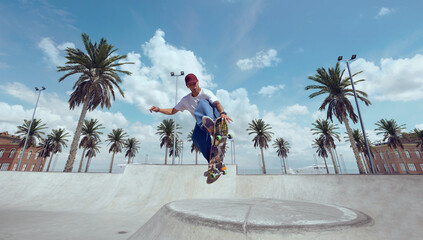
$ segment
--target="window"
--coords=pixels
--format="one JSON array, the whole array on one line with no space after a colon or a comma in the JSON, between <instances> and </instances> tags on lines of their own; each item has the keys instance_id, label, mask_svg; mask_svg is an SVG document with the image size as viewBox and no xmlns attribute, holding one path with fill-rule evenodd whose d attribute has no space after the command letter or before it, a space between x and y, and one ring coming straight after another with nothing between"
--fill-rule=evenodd
<instances>
[{"instance_id":1,"label":"window","mask_svg":"<svg viewBox=\"0 0 423 240\"><path fill-rule=\"evenodd\" d=\"M19 153L18 158L20 158L22 156L23 152L23 151L22 149Z\"/></svg>"},{"instance_id":2,"label":"window","mask_svg":"<svg viewBox=\"0 0 423 240\"><path fill-rule=\"evenodd\" d=\"M35 156L35 159L38 159L39 155L39 152L37 152Z\"/></svg>"},{"instance_id":3,"label":"window","mask_svg":"<svg viewBox=\"0 0 423 240\"><path fill-rule=\"evenodd\" d=\"M397 171L395 164L392 164L392 169L393 167L394 172L398 172Z\"/></svg>"},{"instance_id":4,"label":"window","mask_svg":"<svg viewBox=\"0 0 423 240\"><path fill-rule=\"evenodd\" d=\"M405 155L406 153L407 158L411 158L410 154L408 150L405 150Z\"/></svg>"},{"instance_id":5,"label":"window","mask_svg":"<svg viewBox=\"0 0 423 240\"><path fill-rule=\"evenodd\" d=\"M380 169L379 165L376 165L378 173L379 171L380 173Z\"/></svg>"},{"instance_id":6,"label":"window","mask_svg":"<svg viewBox=\"0 0 423 240\"><path fill-rule=\"evenodd\" d=\"M388 174L389 170L388 172L388 168L387 164L384 164L385 173L386 171Z\"/></svg>"},{"instance_id":7,"label":"window","mask_svg":"<svg viewBox=\"0 0 423 240\"><path fill-rule=\"evenodd\" d=\"M14 154L16 151L15 149L12 149L9 155L9 158L13 158Z\"/></svg>"},{"instance_id":8,"label":"window","mask_svg":"<svg viewBox=\"0 0 423 240\"><path fill-rule=\"evenodd\" d=\"M32 151L29 151L28 156L27 154L27 159L30 159L30 157L32 153Z\"/></svg>"},{"instance_id":9,"label":"window","mask_svg":"<svg viewBox=\"0 0 423 240\"><path fill-rule=\"evenodd\" d=\"M0 159L5 151L5 149L1 149L0 152Z\"/></svg>"},{"instance_id":10,"label":"window","mask_svg":"<svg viewBox=\"0 0 423 240\"><path fill-rule=\"evenodd\" d=\"M402 171L406 171L405 166L403 163L400 163L400 166Z\"/></svg>"},{"instance_id":11,"label":"window","mask_svg":"<svg viewBox=\"0 0 423 240\"><path fill-rule=\"evenodd\" d=\"M399 153L396 149L395 151L394 151L397 158L400 158Z\"/></svg>"},{"instance_id":12,"label":"window","mask_svg":"<svg viewBox=\"0 0 423 240\"><path fill-rule=\"evenodd\" d=\"M420 163L420 167L423 171L423 163Z\"/></svg>"},{"instance_id":13,"label":"window","mask_svg":"<svg viewBox=\"0 0 423 240\"><path fill-rule=\"evenodd\" d=\"M13 171L16 171L18 164L16 163L13 168Z\"/></svg>"},{"instance_id":14,"label":"window","mask_svg":"<svg viewBox=\"0 0 423 240\"><path fill-rule=\"evenodd\" d=\"M27 164L24 164L21 170L21 171L25 171Z\"/></svg>"},{"instance_id":15,"label":"window","mask_svg":"<svg viewBox=\"0 0 423 240\"><path fill-rule=\"evenodd\" d=\"M389 151L387 149L386 153L389 159L391 159L391 157Z\"/></svg>"},{"instance_id":16,"label":"window","mask_svg":"<svg viewBox=\"0 0 423 240\"><path fill-rule=\"evenodd\" d=\"M30 171L34 171L33 170L35 166L35 164L33 164Z\"/></svg>"},{"instance_id":17,"label":"window","mask_svg":"<svg viewBox=\"0 0 423 240\"><path fill-rule=\"evenodd\" d=\"M379 152L379 153L382 160L384 159L382 151Z\"/></svg>"},{"instance_id":18,"label":"window","mask_svg":"<svg viewBox=\"0 0 423 240\"><path fill-rule=\"evenodd\" d=\"M421 158L420 152L417 150L416 149L416 154L418 158ZM1 158L1 154L0 156Z\"/></svg>"},{"instance_id":19,"label":"window","mask_svg":"<svg viewBox=\"0 0 423 240\"><path fill-rule=\"evenodd\" d=\"M8 163L3 163L2 165L1 163L0 171L7 171L9 167L10 164Z\"/></svg>"},{"instance_id":20,"label":"window","mask_svg":"<svg viewBox=\"0 0 423 240\"><path fill-rule=\"evenodd\" d=\"M411 171L417 171L415 164L411 163L408 163L408 167L410 170Z\"/></svg>"}]
</instances>

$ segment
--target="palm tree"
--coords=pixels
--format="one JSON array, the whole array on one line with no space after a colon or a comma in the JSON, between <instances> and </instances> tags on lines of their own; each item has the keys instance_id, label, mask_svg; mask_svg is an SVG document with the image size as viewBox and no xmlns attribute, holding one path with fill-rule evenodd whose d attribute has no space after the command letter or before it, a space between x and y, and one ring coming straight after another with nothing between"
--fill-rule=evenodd
<instances>
[{"instance_id":1,"label":"palm tree","mask_svg":"<svg viewBox=\"0 0 423 240\"><path fill-rule=\"evenodd\" d=\"M107 135L108 139L105 141L108 141L111 145L109 149L109 153L112 152L113 152L111 161L110 166L109 173L112 173L112 169L114 160L114 157L116 153L122 152L122 148L125 144L125 142L124 138L127 137L127 133L122 130L124 129L119 128L117 129L113 129L111 133Z\"/></svg>"},{"instance_id":2,"label":"palm tree","mask_svg":"<svg viewBox=\"0 0 423 240\"><path fill-rule=\"evenodd\" d=\"M27 135L29 130L28 140L27 143L27 148L31 148L32 147L37 146L37 139L42 142L42 136L40 136L45 134L42 130L47 128L45 123L43 124L41 119L33 119L32 125L30 120L24 120L24 122L21 126L17 126L18 130L14 133L21 137L21 141L19 143L19 147L24 147ZM23 157L25 153L25 148L22 151Z\"/></svg>"},{"instance_id":3,"label":"palm tree","mask_svg":"<svg viewBox=\"0 0 423 240\"><path fill-rule=\"evenodd\" d=\"M329 173L329 172L327 164L326 159L328 156L326 149L325 142L323 138L321 137L314 139L312 147L317 149L316 152L318 155L318 156L323 158L324 160L325 165L327 172L328 175Z\"/></svg>"},{"instance_id":4,"label":"palm tree","mask_svg":"<svg viewBox=\"0 0 423 240\"><path fill-rule=\"evenodd\" d=\"M267 149L268 148L268 144L271 140L271 134L273 134L273 132L268 131L273 128L268 124L267 124L261 119L257 119L259 120L254 120L253 119L251 123L249 123L249 127L245 130L249 131L249 135L255 134L255 135L252 141L254 142L254 145L255 149L258 145L260 147L262 159L263 169L263 173L266 174L266 170L263 152L263 148Z\"/></svg>"},{"instance_id":5,"label":"palm tree","mask_svg":"<svg viewBox=\"0 0 423 240\"><path fill-rule=\"evenodd\" d=\"M166 147L165 156L165 166L167 163L167 158L168 148L171 147L173 148L173 137L175 125L173 119L164 119L157 128L157 130L156 134L160 135L160 139L161 143L160 142L160 147L161 149L164 145ZM181 127L179 127L179 124L176 124L176 130L181 129ZM182 133L180 132L176 132L176 137L180 134Z\"/></svg>"},{"instance_id":6,"label":"palm tree","mask_svg":"<svg viewBox=\"0 0 423 240\"><path fill-rule=\"evenodd\" d=\"M350 118L354 123L358 123L358 118L354 111L353 106L346 96L353 96L353 91L351 87L350 78L348 77L342 79L345 71L346 70L340 71L339 63L336 64L335 68L329 68L327 72L323 67L317 69L317 74L308 77L308 79L317 83L317 85L309 85L305 87L305 90L316 90L318 91L309 95L309 98L313 98L320 95L327 94L325 99L319 109L321 111L325 110L327 106L327 119L330 119L333 123L333 114L337 118L340 123L345 123L345 125L356 160L360 175L365 173L363 165L360 160L359 153L353 141L354 141L351 129L349 125L348 118ZM364 102L367 106L372 103L367 99L368 95L364 91L356 90L357 98ZM354 82L354 84L365 81L363 78ZM363 71L359 71L351 76L355 76Z\"/></svg>"},{"instance_id":7,"label":"palm tree","mask_svg":"<svg viewBox=\"0 0 423 240\"><path fill-rule=\"evenodd\" d=\"M195 151L196 153L195 163L197 166L198 162L198 152L200 151L195 145L192 139L193 131L195 130L191 130L190 134L189 132L187 139L188 137L188 142L192 142L191 147L191 153Z\"/></svg>"},{"instance_id":8,"label":"palm tree","mask_svg":"<svg viewBox=\"0 0 423 240\"><path fill-rule=\"evenodd\" d=\"M335 132L336 129L340 129L334 124L330 124L328 120L321 119L317 119L316 122L311 124L315 127L310 130L313 131L313 135L318 134L320 134L320 136L323 140L325 145L329 151L334 166L335 174L339 173L336 162L333 156L332 149L336 149L336 147L334 139L335 138L339 141L341 141L340 137L338 132Z\"/></svg>"},{"instance_id":9,"label":"palm tree","mask_svg":"<svg viewBox=\"0 0 423 240\"><path fill-rule=\"evenodd\" d=\"M135 138L128 138L125 143L126 153L125 152L125 157L128 157L128 164L130 164L130 159L134 157L135 157L136 153L138 153L139 146L140 142Z\"/></svg>"},{"instance_id":10,"label":"palm tree","mask_svg":"<svg viewBox=\"0 0 423 240\"><path fill-rule=\"evenodd\" d=\"M38 148L41 149L39 156L41 158L38 171L42 171L42 162L44 162L45 161L47 157L49 157L53 149L53 147L52 140L49 138L44 138L46 139L42 139L42 141L38 144ZM34 170L35 172L35 169Z\"/></svg>"},{"instance_id":11,"label":"palm tree","mask_svg":"<svg viewBox=\"0 0 423 240\"><path fill-rule=\"evenodd\" d=\"M81 172L85 153L88 145L93 141L100 141L100 134L104 134L99 130L104 129L104 128L101 123L100 125L97 119L91 119L88 121L89 120L84 120L84 124L82 127L81 133L83 137L82 138L79 145L79 148L84 148L80 163L79 165L78 172Z\"/></svg>"},{"instance_id":12,"label":"palm tree","mask_svg":"<svg viewBox=\"0 0 423 240\"><path fill-rule=\"evenodd\" d=\"M420 130L416 128L414 129L414 133L415 133L417 138L417 142L416 147L421 149L419 150L422 151L423 151L423 130Z\"/></svg>"},{"instance_id":13,"label":"palm tree","mask_svg":"<svg viewBox=\"0 0 423 240\"><path fill-rule=\"evenodd\" d=\"M276 138L273 145L277 150L278 151L276 151L279 158L280 156L283 161L283 166L282 165L282 160L281 163L281 168L282 166L284 170L285 174L287 174L285 160L287 157L288 152L289 154L290 145L289 147L289 142L285 140L282 138Z\"/></svg>"},{"instance_id":14,"label":"palm tree","mask_svg":"<svg viewBox=\"0 0 423 240\"><path fill-rule=\"evenodd\" d=\"M370 164L367 157L366 152L365 154L366 150L364 140L364 138L362 134L359 129L352 129L352 133L354 141L355 144L361 156L361 157L365 163L364 165L367 172L367 173L371 173L370 168ZM349 138L348 135L345 137L344 137L347 142L349 142ZM369 139L368 141L370 149L372 148Z\"/></svg>"},{"instance_id":15,"label":"palm tree","mask_svg":"<svg viewBox=\"0 0 423 240\"><path fill-rule=\"evenodd\" d=\"M99 147L100 141L90 141L87 146L87 150L88 150L85 156L88 157L88 160L87 160L85 172L87 173L90 165L91 159L96 156L97 152L98 154L100 150L100 145Z\"/></svg>"},{"instance_id":16,"label":"palm tree","mask_svg":"<svg viewBox=\"0 0 423 240\"><path fill-rule=\"evenodd\" d=\"M80 74L78 79L74 85L72 94L70 95L69 104L70 109L73 110L76 106L83 105L82 109L71 146L69 155L65 167L64 172L70 172L72 171L82 127L86 114L88 110L92 111L99 106L109 108L111 107L111 96L115 101L114 85L124 98L124 94L118 84L122 82L118 74L119 73L130 75L130 72L116 69L116 67L131 63L119 61L127 57L123 55L116 54L117 49L103 38L101 38L100 43L93 44L87 34L83 33L82 38L85 47L86 53L79 49L71 48L66 48L66 57L67 61L65 66L58 66L58 72L68 72L58 80L60 82L71 75Z\"/></svg>"},{"instance_id":17,"label":"palm tree","mask_svg":"<svg viewBox=\"0 0 423 240\"><path fill-rule=\"evenodd\" d=\"M180 155L180 151L181 153L182 149L180 142L181 144L181 141L177 135L176 140L176 145L175 143L176 150L175 157L179 157ZM173 146L174 146L173 142L173 138L172 137L171 143L169 149L169 156L170 158L173 154L174 149Z\"/></svg>"},{"instance_id":18,"label":"palm tree","mask_svg":"<svg viewBox=\"0 0 423 240\"><path fill-rule=\"evenodd\" d=\"M377 122L376 123L377 129L374 129L377 131L377 135L383 134L384 138L383 137L383 141L387 141L387 145L391 148L397 149L398 145L402 150L404 148L402 143L400 137L402 130L406 129L405 124L399 125L397 123L394 119L386 120L388 119L382 119ZM399 150L399 155L405 167L407 174L409 174L409 169Z\"/></svg>"},{"instance_id":19,"label":"palm tree","mask_svg":"<svg viewBox=\"0 0 423 240\"><path fill-rule=\"evenodd\" d=\"M48 137L50 139L52 146L51 156L49 162L46 172L47 171L48 173L52 159L55 153L60 152L62 152L62 148L67 146L66 142L68 141L67 137L69 137L69 133L64 129L60 128L58 130L54 129L53 128L52 133L49 134Z\"/></svg>"}]
</instances>

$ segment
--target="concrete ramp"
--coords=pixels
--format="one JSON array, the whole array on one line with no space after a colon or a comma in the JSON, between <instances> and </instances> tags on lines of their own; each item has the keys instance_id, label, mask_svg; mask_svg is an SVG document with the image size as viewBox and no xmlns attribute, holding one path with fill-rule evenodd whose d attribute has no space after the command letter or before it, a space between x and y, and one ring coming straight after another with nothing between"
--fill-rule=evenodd
<instances>
[{"instance_id":1,"label":"concrete ramp","mask_svg":"<svg viewBox=\"0 0 423 240\"><path fill-rule=\"evenodd\" d=\"M129 240L151 239L160 240L169 240L204 239L217 240L222 238L235 240L256 239L319 239L323 240L334 239L371 239L369 226L373 225L373 219L365 214L357 211L341 207L304 202L266 199L192 199L172 202L164 206L141 228L132 236Z\"/></svg>"},{"instance_id":2,"label":"concrete ramp","mask_svg":"<svg viewBox=\"0 0 423 240\"><path fill-rule=\"evenodd\" d=\"M210 185L206 184L206 178L202 175L208 166L182 165L167 166L159 165L129 165L123 174L91 173L2 172L0 174L0 239L35 239L50 240L62 238L71 239L129 239L167 239L202 239L281 239L281 235L288 239L321 239L321 235L329 239L359 239L381 239L385 240L412 239L423 239L423 213L421 207L423 196L423 176L415 175L236 175L236 166L228 165L229 173ZM219 227L214 227L207 222L217 223ZM366 214L373 219L373 223L368 222L370 218Z\"/></svg>"}]
</instances>

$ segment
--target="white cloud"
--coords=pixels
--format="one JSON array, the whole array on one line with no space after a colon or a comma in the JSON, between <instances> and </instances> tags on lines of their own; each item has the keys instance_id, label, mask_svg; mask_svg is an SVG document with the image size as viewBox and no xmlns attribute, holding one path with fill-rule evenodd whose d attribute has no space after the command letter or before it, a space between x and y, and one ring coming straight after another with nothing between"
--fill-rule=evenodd
<instances>
[{"instance_id":1,"label":"white cloud","mask_svg":"<svg viewBox=\"0 0 423 240\"><path fill-rule=\"evenodd\" d=\"M179 49L167 43L164 38L165 33L159 29L149 41L141 46L145 55L151 62L153 66L146 66L141 60L141 54L132 52L127 54L127 60L136 64L124 65L122 69L132 72L132 76L124 76L122 86L125 92L125 101L136 104L142 112L147 113L149 108L154 105L164 108L174 106L175 92L175 84L176 78L170 76L170 72L175 72L184 71L185 74L194 73L200 81L200 86L211 89L215 88L216 84L212 80L212 75L208 74L204 66L202 59L195 56L193 52L185 49ZM187 94L190 91L185 87L184 77L178 77L178 99Z\"/></svg>"},{"instance_id":2,"label":"white cloud","mask_svg":"<svg viewBox=\"0 0 423 240\"><path fill-rule=\"evenodd\" d=\"M237 66L242 70L250 70L254 68L263 68L278 64L280 60L277 56L277 50L273 49L269 49L267 52L261 51L257 53L256 52L256 56L251 58L241 59L237 61Z\"/></svg>"},{"instance_id":3,"label":"white cloud","mask_svg":"<svg viewBox=\"0 0 423 240\"><path fill-rule=\"evenodd\" d=\"M415 128L422 130L423 130L423 123L415 125Z\"/></svg>"},{"instance_id":4,"label":"white cloud","mask_svg":"<svg viewBox=\"0 0 423 240\"><path fill-rule=\"evenodd\" d=\"M286 107L285 111L284 112L285 115L304 115L309 114L309 112L306 106L302 106L298 104L297 104L290 106Z\"/></svg>"},{"instance_id":5,"label":"white cloud","mask_svg":"<svg viewBox=\"0 0 423 240\"><path fill-rule=\"evenodd\" d=\"M40 119L49 127L43 131L48 135L52 129L65 128L70 134L68 144L68 148L64 148L62 153L58 155L56 170L63 169L65 161L66 162L73 136L81 111L81 107L78 107L74 110L70 111L68 102L63 100L55 93L51 93L43 91L40 97L39 103L34 117ZM38 96L38 94L30 89L25 85L18 82L13 82L0 86L0 90L4 93L14 98L31 104L31 108L26 108L21 105L11 105L4 102L0 102L0 127L1 131L7 131L13 135L17 130L17 126L22 124L24 119L31 119L34 109L33 107ZM120 127L125 129L126 131L131 128L131 123L119 112L115 113L107 112L98 109L87 113L86 119L93 118L97 118L101 124L105 127L104 132L101 138L103 142L101 146L101 153L93 160L92 169L108 169L110 156L107 150L107 145L105 141L107 134L114 128ZM76 159L76 163L79 163L82 151L78 150ZM119 154L116 159L122 158Z\"/></svg>"},{"instance_id":6,"label":"white cloud","mask_svg":"<svg viewBox=\"0 0 423 240\"><path fill-rule=\"evenodd\" d=\"M312 114L312 118L314 121L320 119L326 119L327 115L328 114L324 111L316 111Z\"/></svg>"},{"instance_id":7,"label":"white cloud","mask_svg":"<svg viewBox=\"0 0 423 240\"><path fill-rule=\"evenodd\" d=\"M61 51L65 50L68 47L75 48L74 44L70 42L66 42L59 45L57 45L54 41L47 37L41 40L38 44L38 46L43 52L45 54L44 59L46 62L55 67L58 66L62 66L65 64L66 60L62 54L61 55Z\"/></svg>"},{"instance_id":8,"label":"white cloud","mask_svg":"<svg viewBox=\"0 0 423 240\"><path fill-rule=\"evenodd\" d=\"M382 7L379 11L376 17L380 17L388 15L392 13L393 11L394 10L384 7Z\"/></svg>"},{"instance_id":9,"label":"white cloud","mask_svg":"<svg viewBox=\"0 0 423 240\"><path fill-rule=\"evenodd\" d=\"M5 62L0 62L0 69L7 69L11 67L10 65Z\"/></svg>"},{"instance_id":10,"label":"white cloud","mask_svg":"<svg viewBox=\"0 0 423 240\"><path fill-rule=\"evenodd\" d=\"M367 80L358 84L356 88L364 91L368 93L370 98L382 101L384 100L393 101L414 101L423 99L423 67L423 55L418 54L411 58L398 58L400 59L385 58L381 59L378 66L372 62L367 61L364 59L359 59L351 64L351 68L352 72L357 72L363 70L364 72L356 76L353 80L363 79L363 78Z\"/></svg>"},{"instance_id":11,"label":"white cloud","mask_svg":"<svg viewBox=\"0 0 423 240\"><path fill-rule=\"evenodd\" d=\"M261 88L258 93L263 96L271 97L278 91L282 89L284 89L285 86L284 85L280 85L272 86L274 85L269 85Z\"/></svg>"}]
</instances>

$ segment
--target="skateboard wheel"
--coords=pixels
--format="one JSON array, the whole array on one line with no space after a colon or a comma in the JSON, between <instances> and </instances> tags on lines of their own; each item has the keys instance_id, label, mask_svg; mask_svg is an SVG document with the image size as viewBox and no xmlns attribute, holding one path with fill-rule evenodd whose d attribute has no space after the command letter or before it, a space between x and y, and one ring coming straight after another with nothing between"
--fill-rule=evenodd
<instances>
[{"instance_id":1,"label":"skateboard wheel","mask_svg":"<svg viewBox=\"0 0 423 240\"><path fill-rule=\"evenodd\" d=\"M228 138L231 139L233 139L233 134L228 134Z\"/></svg>"},{"instance_id":2,"label":"skateboard wheel","mask_svg":"<svg viewBox=\"0 0 423 240\"><path fill-rule=\"evenodd\" d=\"M222 138L220 135L217 135L216 138L219 142Z\"/></svg>"},{"instance_id":3,"label":"skateboard wheel","mask_svg":"<svg viewBox=\"0 0 423 240\"><path fill-rule=\"evenodd\" d=\"M210 173L210 178L213 179L217 176L213 173L211 175Z\"/></svg>"},{"instance_id":4,"label":"skateboard wheel","mask_svg":"<svg viewBox=\"0 0 423 240\"><path fill-rule=\"evenodd\" d=\"M223 170L223 175L226 175L227 173L227 171L225 170Z\"/></svg>"}]
</instances>

